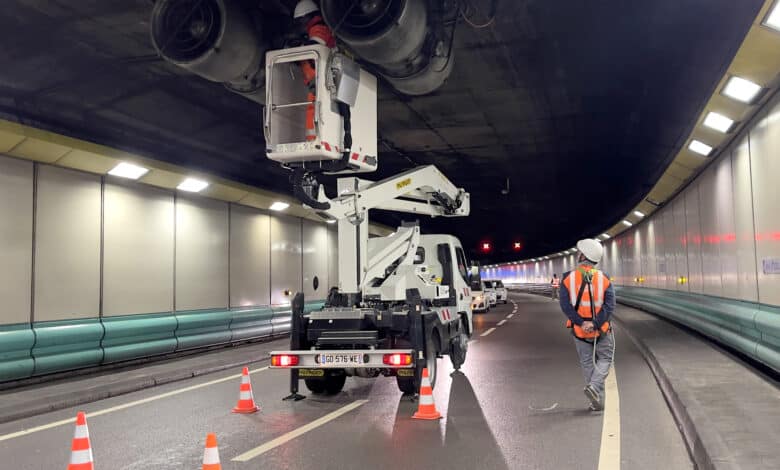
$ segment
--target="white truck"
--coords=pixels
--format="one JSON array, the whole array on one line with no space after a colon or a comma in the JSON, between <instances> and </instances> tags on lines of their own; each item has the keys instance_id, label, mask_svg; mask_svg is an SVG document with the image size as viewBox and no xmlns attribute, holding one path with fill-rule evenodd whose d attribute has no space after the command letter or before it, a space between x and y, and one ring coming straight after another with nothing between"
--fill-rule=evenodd
<instances>
[{"instance_id":1,"label":"white truck","mask_svg":"<svg viewBox=\"0 0 780 470\"><path fill-rule=\"evenodd\" d=\"M271 352L271 367L291 369L290 399L301 399L297 388L301 378L312 393L336 394L342 389L348 376L369 377L392 376L405 394L418 392L423 368L428 368L433 386L436 382L437 358L449 356L456 370L464 363L473 326L472 321L470 281L479 276L478 269L470 267L460 242L451 235L423 235L417 223L403 224L391 236L368 239L368 211L378 209L435 217L461 217L470 215L470 194L454 185L434 166L419 167L378 182L347 176L338 179L336 196L330 199L315 178L319 173L338 174L374 171L378 163L376 144L376 78L336 51L320 44L267 52L266 59L266 88L265 131L268 157L290 169L296 196L326 220L338 222L338 286L331 289L324 309L303 314L304 294L297 293L292 303L293 317L290 350ZM316 83L303 82L300 71L302 63L316 71Z\"/></svg>"}]
</instances>

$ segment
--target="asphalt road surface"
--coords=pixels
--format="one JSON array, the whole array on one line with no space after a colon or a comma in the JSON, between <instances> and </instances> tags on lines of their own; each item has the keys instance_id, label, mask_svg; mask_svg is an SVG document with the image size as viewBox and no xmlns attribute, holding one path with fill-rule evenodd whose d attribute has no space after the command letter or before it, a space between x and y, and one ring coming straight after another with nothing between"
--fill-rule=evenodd
<instances>
[{"instance_id":1,"label":"asphalt road surface","mask_svg":"<svg viewBox=\"0 0 780 470\"><path fill-rule=\"evenodd\" d=\"M633 344L617 330L616 362L608 387L606 411L597 413L589 412L573 342L556 303L539 296L512 294L510 304L497 306L488 313L475 315L475 331L462 372L453 374L448 358L439 361L438 381L434 394L436 406L444 417L438 421L411 420L418 404L402 395L392 378L348 379L344 392L332 397L310 395L300 403L280 400L288 393L288 371L267 370L262 362L251 370L252 387L261 411L250 415L231 414L238 397L240 370L211 374L80 406L87 413L96 470L200 469L206 433L216 432L223 469L475 469L675 469L693 468L684 443L650 371ZM69 460L75 407L0 425L0 468L19 470L65 469ZM277 347L286 348L288 342L280 340Z\"/></svg>"}]
</instances>

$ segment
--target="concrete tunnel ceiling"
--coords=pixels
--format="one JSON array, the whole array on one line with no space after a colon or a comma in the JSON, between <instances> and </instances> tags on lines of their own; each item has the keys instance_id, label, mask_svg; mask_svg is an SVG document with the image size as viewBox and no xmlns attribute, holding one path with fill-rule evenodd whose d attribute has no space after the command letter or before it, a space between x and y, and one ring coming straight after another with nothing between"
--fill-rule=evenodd
<instances>
[{"instance_id":1,"label":"concrete tunnel ceiling","mask_svg":"<svg viewBox=\"0 0 780 470\"><path fill-rule=\"evenodd\" d=\"M680 148L764 2L760 0L654 0L650 2L545 0L498 0L495 20L484 28L474 28L460 16L455 34L454 69L447 83L430 96L405 97L382 84L379 101L380 171L368 178L378 179L417 165L434 164L472 195L472 215L466 221L455 219L421 220L424 230L454 232L474 256L488 263L536 256L570 248L578 238L600 234L642 200ZM149 23L152 0L97 1L8 0L0 14L0 117L110 146L270 190L291 193L286 172L265 158L260 106L161 60L150 42ZM294 0L261 1L266 13L282 15L295 4ZM471 11L490 12L491 0L471 0ZM377 213L374 219L392 226L402 220L397 215ZM478 249L485 240L494 248L487 256ZM524 246L520 254L512 250L515 240ZM471 20L485 22L489 19L477 13ZM502 193L509 177L509 193Z\"/></svg>"}]
</instances>

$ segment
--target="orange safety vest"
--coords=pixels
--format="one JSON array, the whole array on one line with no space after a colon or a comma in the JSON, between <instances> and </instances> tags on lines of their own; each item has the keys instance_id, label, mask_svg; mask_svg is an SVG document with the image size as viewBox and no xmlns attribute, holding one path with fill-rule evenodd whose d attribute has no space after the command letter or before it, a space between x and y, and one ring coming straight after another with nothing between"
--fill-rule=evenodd
<instances>
[{"instance_id":1,"label":"orange safety vest","mask_svg":"<svg viewBox=\"0 0 780 470\"><path fill-rule=\"evenodd\" d=\"M552 282L552 286L555 288L558 288L560 285L560 280L557 278L553 278Z\"/></svg>"},{"instance_id":2,"label":"orange safety vest","mask_svg":"<svg viewBox=\"0 0 780 470\"><path fill-rule=\"evenodd\" d=\"M564 277L564 282L569 292L571 306L576 307L579 299L577 313L584 319L591 321L603 308L605 293L611 284L609 278L600 271L590 266L581 266ZM609 331L610 326L608 321L601 326L600 330L589 333L585 332L581 327L568 320L566 324L567 328L573 328L573 332L576 337L582 339L593 339Z\"/></svg>"}]
</instances>

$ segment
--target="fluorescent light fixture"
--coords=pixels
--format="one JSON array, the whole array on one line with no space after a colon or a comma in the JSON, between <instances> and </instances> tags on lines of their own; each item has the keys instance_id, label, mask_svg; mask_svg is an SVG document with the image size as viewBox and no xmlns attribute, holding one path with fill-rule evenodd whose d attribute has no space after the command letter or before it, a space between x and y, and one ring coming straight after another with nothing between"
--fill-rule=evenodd
<instances>
[{"instance_id":1,"label":"fluorescent light fixture","mask_svg":"<svg viewBox=\"0 0 780 470\"><path fill-rule=\"evenodd\" d=\"M632 212L636 217L641 218L645 217L645 214L640 211L636 210Z\"/></svg>"},{"instance_id":2,"label":"fluorescent light fixture","mask_svg":"<svg viewBox=\"0 0 780 470\"><path fill-rule=\"evenodd\" d=\"M697 140L692 140L688 147L692 151L696 153L704 156L708 156L712 150L712 147Z\"/></svg>"},{"instance_id":3,"label":"fluorescent light fixture","mask_svg":"<svg viewBox=\"0 0 780 470\"><path fill-rule=\"evenodd\" d=\"M606 233L604 233L600 236L605 240L610 238L610 235Z\"/></svg>"},{"instance_id":4,"label":"fluorescent light fixture","mask_svg":"<svg viewBox=\"0 0 780 470\"><path fill-rule=\"evenodd\" d=\"M705 126L718 131L722 133L726 133L730 130L735 121L721 114L714 112L710 112L706 117L703 123Z\"/></svg>"},{"instance_id":5,"label":"fluorescent light fixture","mask_svg":"<svg viewBox=\"0 0 780 470\"><path fill-rule=\"evenodd\" d=\"M289 206L289 204L284 202L279 201L275 201L269 208L270 210L275 211L282 211L286 210Z\"/></svg>"},{"instance_id":6,"label":"fluorescent light fixture","mask_svg":"<svg viewBox=\"0 0 780 470\"><path fill-rule=\"evenodd\" d=\"M109 175L136 180L148 172L149 170L145 168L132 164L124 162L121 162L108 172Z\"/></svg>"},{"instance_id":7,"label":"fluorescent light fixture","mask_svg":"<svg viewBox=\"0 0 780 470\"><path fill-rule=\"evenodd\" d=\"M777 31L780 31L780 2L776 2L774 6L768 15L764 23L765 25L774 29Z\"/></svg>"},{"instance_id":8,"label":"fluorescent light fixture","mask_svg":"<svg viewBox=\"0 0 780 470\"><path fill-rule=\"evenodd\" d=\"M209 183L204 181L193 178L187 178L177 186L177 189L184 191L191 192L199 192L209 186Z\"/></svg>"},{"instance_id":9,"label":"fluorescent light fixture","mask_svg":"<svg viewBox=\"0 0 780 470\"><path fill-rule=\"evenodd\" d=\"M723 90L723 94L736 100L746 103L750 103L758 94L761 90L761 86L748 80L734 76L733 75L728 81Z\"/></svg>"},{"instance_id":10,"label":"fluorescent light fixture","mask_svg":"<svg viewBox=\"0 0 780 470\"><path fill-rule=\"evenodd\" d=\"M623 220L622 223L624 225L627 227L631 227L633 225L630 221L626 220Z\"/></svg>"},{"instance_id":11,"label":"fluorescent light fixture","mask_svg":"<svg viewBox=\"0 0 780 470\"><path fill-rule=\"evenodd\" d=\"M335 222L338 220L334 219L330 219L326 220L326 223L331 224L337 223Z\"/></svg>"}]
</instances>

